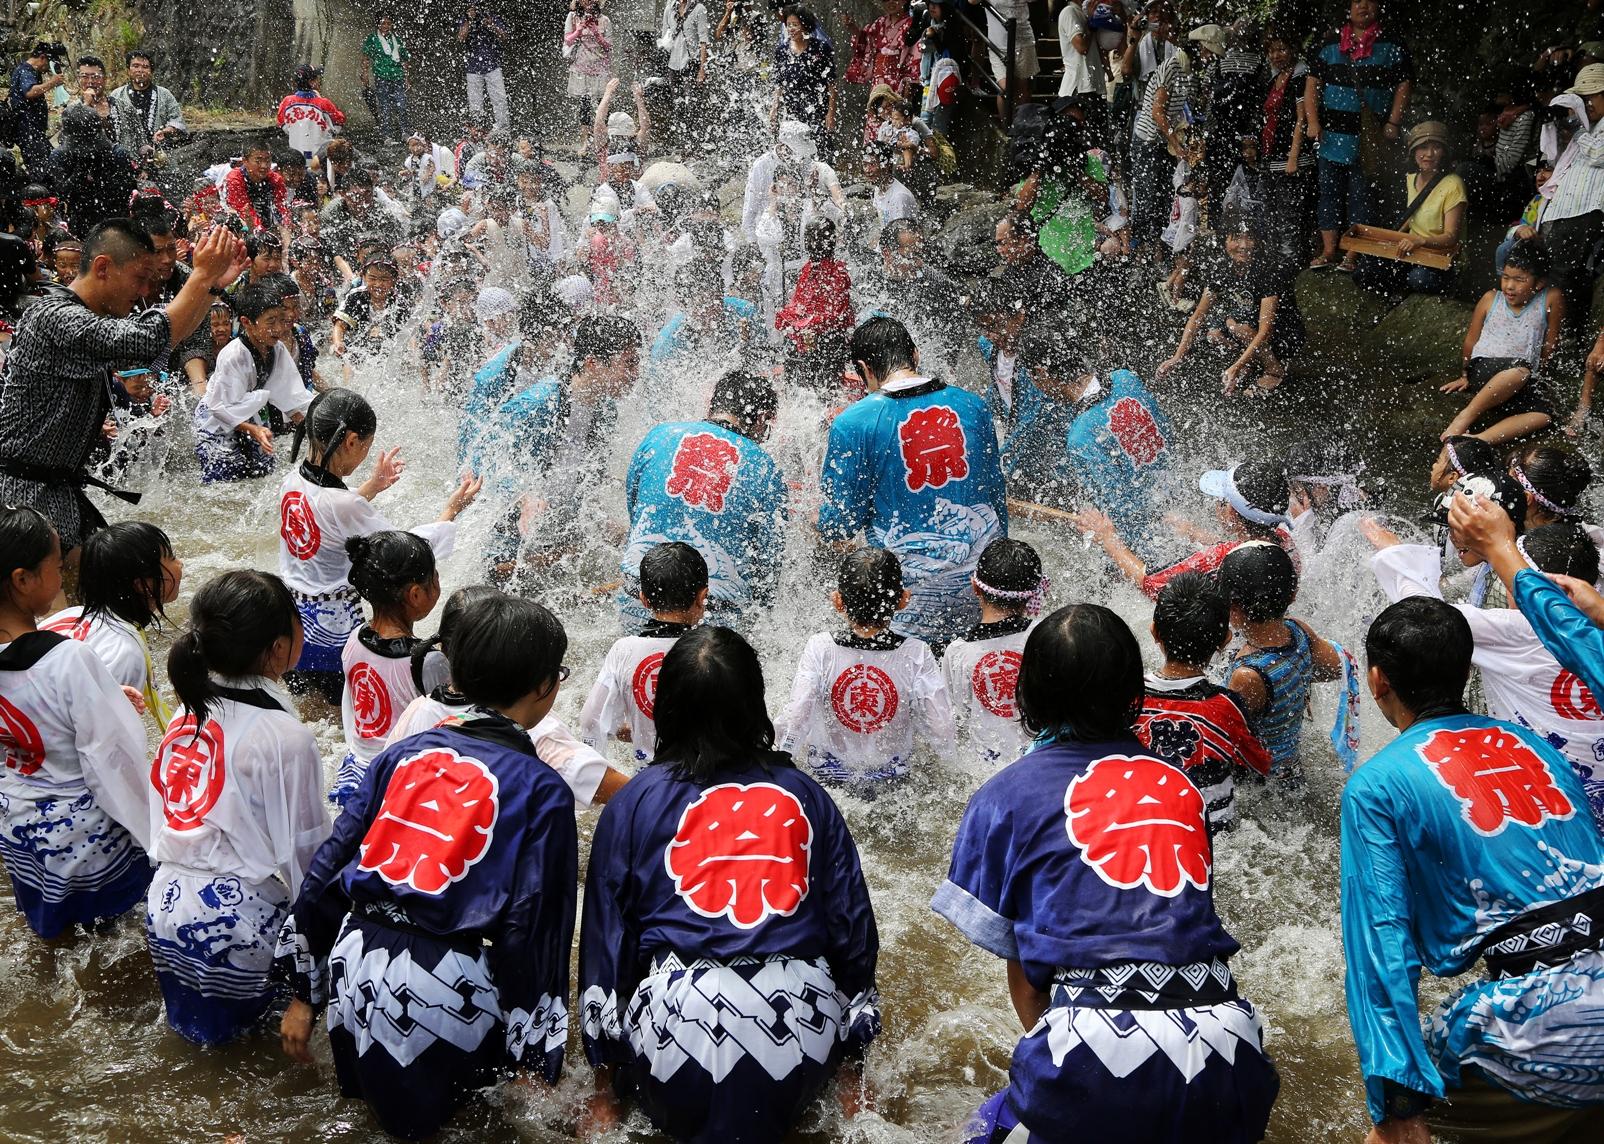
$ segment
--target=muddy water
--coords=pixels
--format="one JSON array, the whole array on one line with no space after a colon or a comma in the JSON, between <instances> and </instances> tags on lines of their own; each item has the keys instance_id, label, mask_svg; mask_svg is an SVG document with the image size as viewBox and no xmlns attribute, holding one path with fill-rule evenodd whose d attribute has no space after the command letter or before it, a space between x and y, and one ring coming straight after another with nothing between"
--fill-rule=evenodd
<instances>
[{"instance_id":1,"label":"muddy water","mask_svg":"<svg viewBox=\"0 0 1604 1144\"><path fill-rule=\"evenodd\" d=\"M138 919L127 918L106 933L47 948L7 909L0 911L0 1139L16 1141L367 1140L381 1136L361 1104L338 1099L324 1042L315 1069L289 1064L270 1029L219 1051L198 1050L166 1030ZM961 808L980 777L960 760L929 758L905 791L871 805L847 801L845 811L861 847L879 921L885 1028L867 1067L876 1110L849 1123L820 1109L802 1138L874 1142L950 1140L979 1100L1001 1086L1019 1029L1008 1001L1003 963L967 945L927 904L942 875ZM1338 911L1336 808L1341 779L1324 741L1334 697L1325 690L1307 736L1311 783L1297 797L1245 796L1243 826L1216 842L1215 886L1220 912L1244 948L1233 964L1243 990L1261 1006L1283 1086L1269 1139L1286 1144L1359 1140L1367 1126L1344 1009ZM154 483L140 514L167 527L187 568L177 621L198 585L227 567L276 565L276 479L198 492L194 473L182 465ZM623 412L608 482L589 497L595 545L545 576L536 591L566 621L574 677L557 710L572 719L616 629L612 608L590 589L612 578L623 507L621 476L632 446L651 421L649 412L633 404ZM432 519L446 494L455 437L453 415L417 396L413 371L378 369L356 380L380 411L379 443L404 445L411 468L379 504L399 526ZM455 1140L562 1140L589 1082L575 1031L566 1078L555 1092L508 1088L466 1111L446 1136ZM793 526L777 613L750 634L763 657L771 711L779 711L806 635L830 626L820 571L806 559L807 537ZM1109 599L1146 641L1150 609L1133 589L1110 583L1101 555L1041 526L1014 530L1043 550L1054 584L1051 603ZM1298 610L1351 647L1378 603L1363 564L1348 561L1309 576ZM822 408L806 397L787 396L772 448L800 489L814 488L822 446ZM1209 443L1177 468L1185 474L1228 459L1233 449L1265 438L1259 408L1238 403L1224 416L1177 417L1189 439ZM492 512L480 505L466 515L461 543L442 571L446 590L475 581ZM715 372L674 380L675 417L699 413ZM338 712L307 708L331 764L340 757ZM1206 521L1208 508L1181 484L1174 506ZM1386 741L1378 713L1366 704L1365 749ZM1308 419L1294 407L1277 411L1271 437ZM655 1140L638 1117L611 1139ZM981 377L972 362L961 362L955 376ZM582 838L594 825L594 813L582 816Z\"/></svg>"}]
</instances>

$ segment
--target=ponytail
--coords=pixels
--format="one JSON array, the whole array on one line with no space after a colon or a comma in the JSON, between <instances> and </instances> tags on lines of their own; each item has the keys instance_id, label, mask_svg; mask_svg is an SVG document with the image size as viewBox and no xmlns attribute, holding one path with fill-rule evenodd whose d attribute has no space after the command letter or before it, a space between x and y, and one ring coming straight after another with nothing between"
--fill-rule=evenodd
<instances>
[{"instance_id":1,"label":"ponytail","mask_svg":"<svg viewBox=\"0 0 1604 1144\"><path fill-rule=\"evenodd\" d=\"M189 624L173 643L168 656L168 677L184 708L194 716L197 735L219 695L211 674L234 677L260 673L273 644L280 638L293 638L299 618L292 595L279 577L268 573L242 570L223 573L203 586L192 601Z\"/></svg>"},{"instance_id":2,"label":"ponytail","mask_svg":"<svg viewBox=\"0 0 1604 1144\"><path fill-rule=\"evenodd\" d=\"M391 530L348 538L345 546L351 565L349 582L358 595L377 609L393 609L399 605L407 590L414 585L431 583L438 574L433 550L423 538L414 533Z\"/></svg>"},{"instance_id":3,"label":"ponytail","mask_svg":"<svg viewBox=\"0 0 1604 1144\"><path fill-rule=\"evenodd\" d=\"M431 689L425 686L425 665L429 656L438 652L442 641L442 635L438 634L425 638L415 646L410 656L410 674L415 688L420 695L428 695Z\"/></svg>"},{"instance_id":4,"label":"ponytail","mask_svg":"<svg viewBox=\"0 0 1604 1144\"><path fill-rule=\"evenodd\" d=\"M362 396L348 389L334 388L325 391L314 398L301 421L295 426L290 461L297 460L303 442L308 442L309 459L315 453L314 465L326 468L330 454L342 444L346 432L355 433L359 439L367 439L376 432L377 417L370 403Z\"/></svg>"}]
</instances>

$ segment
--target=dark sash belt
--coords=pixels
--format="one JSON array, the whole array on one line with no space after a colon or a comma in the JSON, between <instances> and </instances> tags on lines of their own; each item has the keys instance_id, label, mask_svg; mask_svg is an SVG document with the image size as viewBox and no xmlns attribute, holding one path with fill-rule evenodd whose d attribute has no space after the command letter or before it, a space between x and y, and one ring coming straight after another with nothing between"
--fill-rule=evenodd
<instances>
[{"instance_id":1,"label":"dark sash belt","mask_svg":"<svg viewBox=\"0 0 1604 1144\"><path fill-rule=\"evenodd\" d=\"M1490 977L1506 978L1524 975L1536 969L1557 966L1580 953L1604 947L1604 886L1576 896L1528 911L1499 926L1486 935L1479 948Z\"/></svg>"}]
</instances>

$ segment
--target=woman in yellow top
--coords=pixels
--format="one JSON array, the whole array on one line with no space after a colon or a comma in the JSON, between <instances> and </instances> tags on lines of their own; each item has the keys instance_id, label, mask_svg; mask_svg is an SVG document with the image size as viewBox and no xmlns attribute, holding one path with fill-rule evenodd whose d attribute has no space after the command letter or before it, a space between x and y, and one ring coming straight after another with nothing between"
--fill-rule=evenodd
<instances>
[{"instance_id":1,"label":"woman in yellow top","mask_svg":"<svg viewBox=\"0 0 1604 1144\"><path fill-rule=\"evenodd\" d=\"M1398 245L1401 255L1423 249L1436 249L1452 255L1457 260L1463 241L1468 200L1464 180L1449 170L1448 128L1441 122L1428 120L1417 125L1409 132L1408 145L1416 171L1406 177L1406 202L1414 208L1400 229L1410 236ZM1449 289L1456 268L1445 270L1366 256L1360 262L1357 276L1362 286L1383 292L1444 293ZM1417 205L1416 200L1427 187L1429 191Z\"/></svg>"}]
</instances>

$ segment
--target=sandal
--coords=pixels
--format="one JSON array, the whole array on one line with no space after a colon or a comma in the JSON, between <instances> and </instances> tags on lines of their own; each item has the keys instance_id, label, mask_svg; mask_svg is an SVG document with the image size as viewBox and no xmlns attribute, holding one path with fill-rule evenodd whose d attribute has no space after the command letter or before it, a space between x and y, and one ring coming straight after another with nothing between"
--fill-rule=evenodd
<instances>
[{"instance_id":1,"label":"sandal","mask_svg":"<svg viewBox=\"0 0 1604 1144\"><path fill-rule=\"evenodd\" d=\"M1345 259L1336 265L1332 268L1342 273L1354 273L1356 269L1356 261Z\"/></svg>"},{"instance_id":2,"label":"sandal","mask_svg":"<svg viewBox=\"0 0 1604 1144\"><path fill-rule=\"evenodd\" d=\"M1311 271L1322 271L1328 269L1332 266L1331 260L1322 254L1314 258L1309 264L1307 269Z\"/></svg>"}]
</instances>

